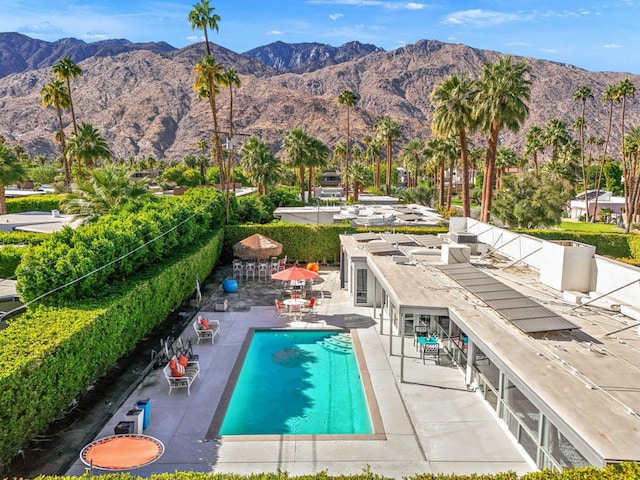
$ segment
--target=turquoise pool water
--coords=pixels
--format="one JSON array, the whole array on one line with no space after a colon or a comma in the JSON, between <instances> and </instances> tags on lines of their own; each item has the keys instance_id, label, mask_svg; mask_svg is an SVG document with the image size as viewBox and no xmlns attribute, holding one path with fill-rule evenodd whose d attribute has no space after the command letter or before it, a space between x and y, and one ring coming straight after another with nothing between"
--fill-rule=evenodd
<instances>
[{"instance_id":1,"label":"turquoise pool water","mask_svg":"<svg viewBox=\"0 0 640 480\"><path fill-rule=\"evenodd\" d=\"M235 388L221 426L220 435L314 434L367 434L374 433L355 355L350 343L350 335L332 332L306 331L255 331L249 347Z\"/></svg>"}]
</instances>

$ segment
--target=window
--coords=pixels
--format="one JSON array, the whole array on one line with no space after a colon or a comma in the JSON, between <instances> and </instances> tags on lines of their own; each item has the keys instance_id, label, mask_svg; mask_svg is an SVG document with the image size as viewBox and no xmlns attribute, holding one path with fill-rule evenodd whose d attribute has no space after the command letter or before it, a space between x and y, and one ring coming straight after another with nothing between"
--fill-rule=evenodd
<instances>
[{"instance_id":1,"label":"window","mask_svg":"<svg viewBox=\"0 0 640 480\"><path fill-rule=\"evenodd\" d=\"M544 418L542 432L542 446L545 454L550 456L561 469L567 469L575 467L580 467L589 466L590 464L571 442L546 418ZM546 459L545 466L548 462L548 459Z\"/></svg>"},{"instance_id":2,"label":"window","mask_svg":"<svg viewBox=\"0 0 640 480\"><path fill-rule=\"evenodd\" d=\"M356 303L360 304L363 303L367 303L367 273L368 273L366 269L356 269Z\"/></svg>"},{"instance_id":3,"label":"window","mask_svg":"<svg viewBox=\"0 0 640 480\"><path fill-rule=\"evenodd\" d=\"M538 438L538 424L540 417L540 413L538 409L509 379L506 379L503 397L505 402L511 409L514 414L519 420L528 430L532 436L536 439Z\"/></svg>"}]
</instances>

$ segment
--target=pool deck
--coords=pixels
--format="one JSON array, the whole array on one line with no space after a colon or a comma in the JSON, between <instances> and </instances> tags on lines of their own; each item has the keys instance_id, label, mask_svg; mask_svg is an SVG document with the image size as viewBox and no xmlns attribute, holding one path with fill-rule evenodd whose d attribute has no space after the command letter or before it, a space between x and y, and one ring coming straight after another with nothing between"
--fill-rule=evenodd
<instances>
[{"instance_id":1,"label":"pool deck","mask_svg":"<svg viewBox=\"0 0 640 480\"><path fill-rule=\"evenodd\" d=\"M510 470L520 474L536 470L485 401L465 387L463 372L442 357L441 365L429 360L424 365L410 339L405 340L405 351L404 382L399 382L400 356L390 356L388 331L381 335L371 308L353 307L346 292L339 289L339 272L335 269L321 272L321 289L327 293L317 306L318 315L310 321L293 322L288 319L274 317L274 307L262 305L249 308L231 308L225 312L213 312L214 297L202 307L201 314L220 321L221 327L214 344L204 341L195 346L195 333L190 323L182 337L194 339L194 351L199 355L200 377L192 384L190 397L184 388L168 393L168 386L161 369L152 370L95 438L113 435L115 426L138 399L150 399L150 423L144 433L160 440L165 446L165 454L155 463L130 471L135 475L146 477L153 473L181 471L252 473L286 471L292 476L325 471L330 475L361 473L366 468L377 474L398 479L418 473L496 473ZM248 331L252 328L346 328L357 331L384 428L384 438L363 440L333 438L291 439L280 436L239 441L226 438L207 441L206 436ZM240 292L263 289L272 282L240 281ZM67 475L82 475L88 468L78 459L68 471ZM394 353L400 351L399 339L395 337ZM234 293L227 300L234 307ZM94 468L94 474L107 473Z\"/></svg>"}]
</instances>

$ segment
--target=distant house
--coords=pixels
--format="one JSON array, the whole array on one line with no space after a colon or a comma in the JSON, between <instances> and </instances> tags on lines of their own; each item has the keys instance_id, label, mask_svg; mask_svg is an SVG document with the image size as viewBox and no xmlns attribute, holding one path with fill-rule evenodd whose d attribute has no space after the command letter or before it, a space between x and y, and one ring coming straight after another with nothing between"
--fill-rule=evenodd
<instances>
[{"instance_id":1,"label":"distant house","mask_svg":"<svg viewBox=\"0 0 640 480\"><path fill-rule=\"evenodd\" d=\"M570 201L569 210L569 217L576 219L586 215L588 209L592 216L596 207L595 203L597 197L597 207L596 216L600 212L602 208L608 208L612 210L612 219L615 220L621 216L625 204L624 197L617 196L613 196L612 192L604 191L588 190L585 201L585 193L578 194L574 199Z\"/></svg>"},{"instance_id":2,"label":"distant house","mask_svg":"<svg viewBox=\"0 0 640 480\"><path fill-rule=\"evenodd\" d=\"M341 177L339 172L332 171L328 172L322 172L320 180L320 187L334 187L339 185L341 181Z\"/></svg>"}]
</instances>

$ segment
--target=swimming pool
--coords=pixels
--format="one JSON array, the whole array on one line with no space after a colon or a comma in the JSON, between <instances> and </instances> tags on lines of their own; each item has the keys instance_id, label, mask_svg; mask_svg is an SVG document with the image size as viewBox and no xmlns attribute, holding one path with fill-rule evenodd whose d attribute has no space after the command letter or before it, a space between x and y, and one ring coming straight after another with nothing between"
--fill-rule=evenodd
<instances>
[{"instance_id":1,"label":"swimming pool","mask_svg":"<svg viewBox=\"0 0 640 480\"><path fill-rule=\"evenodd\" d=\"M350 335L333 331L255 330L220 428L219 436L284 434L291 435L370 434L374 432L356 358L353 349Z\"/></svg>"}]
</instances>

